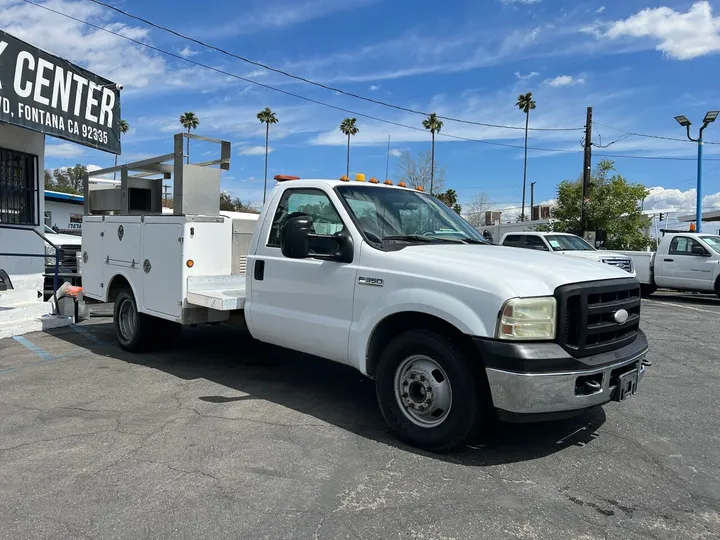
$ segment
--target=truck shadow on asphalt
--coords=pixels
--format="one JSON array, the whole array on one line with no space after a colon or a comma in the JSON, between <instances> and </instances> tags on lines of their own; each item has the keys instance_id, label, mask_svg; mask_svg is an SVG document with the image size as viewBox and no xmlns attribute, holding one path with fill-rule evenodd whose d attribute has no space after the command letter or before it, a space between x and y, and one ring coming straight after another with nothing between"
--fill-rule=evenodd
<instances>
[{"instance_id":1,"label":"truck shadow on asphalt","mask_svg":"<svg viewBox=\"0 0 720 540\"><path fill-rule=\"evenodd\" d=\"M408 446L397 440L387 427L378 408L373 382L352 368L322 359L258 342L244 332L229 326L184 328L181 339L162 351L136 355L122 350L116 343L113 325L109 324L81 325L79 332L66 329L48 332L61 339L100 355L162 371L183 380L206 379L238 392L237 396L227 394L198 396L198 400L217 405L216 414L223 415L222 409L231 403L257 399L275 403L364 437L408 451L463 465L486 466L527 461L553 454L571 446L584 446L598 436L597 431L607 418L602 408L592 409L577 417L567 420L528 424L499 424L492 427L487 434L464 449L444 454L430 454Z\"/></svg>"}]
</instances>

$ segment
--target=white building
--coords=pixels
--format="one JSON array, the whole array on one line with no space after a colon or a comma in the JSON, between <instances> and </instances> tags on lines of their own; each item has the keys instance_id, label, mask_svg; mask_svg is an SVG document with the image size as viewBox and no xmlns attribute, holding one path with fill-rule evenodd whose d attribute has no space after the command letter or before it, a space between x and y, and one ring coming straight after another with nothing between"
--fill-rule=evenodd
<instances>
[{"instance_id":1,"label":"white building","mask_svg":"<svg viewBox=\"0 0 720 540\"><path fill-rule=\"evenodd\" d=\"M81 234L82 226L82 220L84 209L84 197L81 195L77 195L47 190L44 190L44 224L64 234Z\"/></svg>"},{"instance_id":2,"label":"white building","mask_svg":"<svg viewBox=\"0 0 720 540\"><path fill-rule=\"evenodd\" d=\"M48 243L44 237L46 223L51 222L61 230L72 229L83 209L70 198L60 201L63 194L49 194L47 202L44 187L45 139L48 135L116 154L120 152L120 101L118 85L69 62L22 41L0 29L0 49L2 56L0 63L0 115L0 338L67 324L69 320L54 315L53 305L42 300Z\"/></svg>"}]
</instances>

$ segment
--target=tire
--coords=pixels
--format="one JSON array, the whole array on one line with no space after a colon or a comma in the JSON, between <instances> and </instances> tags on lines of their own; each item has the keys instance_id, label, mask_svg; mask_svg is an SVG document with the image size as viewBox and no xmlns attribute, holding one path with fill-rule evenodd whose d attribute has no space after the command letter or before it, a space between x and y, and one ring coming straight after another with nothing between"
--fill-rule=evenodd
<instances>
[{"instance_id":1,"label":"tire","mask_svg":"<svg viewBox=\"0 0 720 540\"><path fill-rule=\"evenodd\" d=\"M114 308L114 323L118 342L123 349L132 352L140 352L152 348L155 325L155 318L138 312L136 300L131 290L123 289L116 298Z\"/></svg>"},{"instance_id":2,"label":"tire","mask_svg":"<svg viewBox=\"0 0 720 540\"><path fill-rule=\"evenodd\" d=\"M395 338L382 353L376 375L376 391L381 411L388 425L399 439L415 447L434 452L443 452L462 446L474 435L488 415L490 401L486 383L482 384L481 375L473 369L471 362L480 360L471 358L459 345L446 337L429 331L413 330L404 333Z\"/></svg>"},{"instance_id":3,"label":"tire","mask_svg":"<svg viewBox=\"0 0 720 540\"><path fill-rule=\"evenodd\" d=\"M641 284L641 296L646 297L651 295L655 292L657 291L657 286L653 285L645 284Z\"/></svg>"}]
</instances>

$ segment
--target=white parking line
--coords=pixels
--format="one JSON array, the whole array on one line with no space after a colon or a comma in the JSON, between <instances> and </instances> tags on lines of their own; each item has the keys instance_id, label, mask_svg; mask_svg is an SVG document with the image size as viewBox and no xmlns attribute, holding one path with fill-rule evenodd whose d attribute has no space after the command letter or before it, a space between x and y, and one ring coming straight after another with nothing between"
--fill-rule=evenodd
<instances>
[{"instance_id":1,"label":"white parking line","mask_svg":"<svg viewBox=\"0 0 720 540\"><path fill-rule=\"evenodd\" d=\"M650 300L650 302L657 303L661 303L667 305L703 312L708 313L714 314L718 314L718 311L709 310L690 306L686 305L673 303L660 300Z\"/></svg>"}]
</instances>

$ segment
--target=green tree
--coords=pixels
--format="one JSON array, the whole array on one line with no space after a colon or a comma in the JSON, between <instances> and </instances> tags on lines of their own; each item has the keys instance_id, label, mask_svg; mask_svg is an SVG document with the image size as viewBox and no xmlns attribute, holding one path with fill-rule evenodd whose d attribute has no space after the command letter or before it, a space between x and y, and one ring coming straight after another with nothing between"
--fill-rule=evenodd
<instances>
[{"instance_id":1,"label":"green tree","mask_svg":"<svg viewBox=\"0 0 720 540\"><path fill-rule=\"evenodd\" d=\"M269 125L278 123L279 121L275 113L267 106L264 110L260 111L257 115L258 120L266 125L265 155L264 185L263 194L263 204L265 203L266 197L268 166L269 136Z\"/></svg>"},{"instance_id":2,"label":"green tree","mask_svg":"<svg viewBox=\"0 0 720 540\"><path fill-rule=\"evenodd\" d=\"M439 200L458 214L461 214L462 210L462 206L457 202L457 192L453 189L449 189L444 192L437 195L436 196Z\"/></svg>"},{"instance_id":3,"label":"green tree","mask_svg":"<svg viewBox=\"0 0 720 540\"><path fill-rule=\"evenodd\" d=\"M435 134L440 132L443 126L443 122L438 118L437 114L433 112L423 121L423 127L431 132L432 138L431 155L430 178L430 194L432 195L434 191L434 176L435 168L434 164L435 150Z\"/></svg>"},{"instance_id":4,"label":"green tree","mask_svg":"<svg viewBox=\"0 0 720 540\"><path fill-rule=\"evenodd\" d=\"M191 129L196 129L200 122L198 117L192 112L185 112L180 116L179 121L183 127L183 128L187 129L187 133L189 134ZM189 163L189 145L190 141L188 137L186 144L186 163Z\"/></svg>"},{"instance_id":5,"label":"green tree","mask_svg":"<svg viewBox=\"0 0 720 540\"><path fill-rule=\"evenodd\" d=\"M349 176L350 154L350 137L356 135L359 131L356 125L356 118L345 118L341 123L339 127L340 131L347 136L347 159L346 176L350 177Z\"/></svg>"},{"instance_id":6,"label":"green tree","mask_svg":"<svg viewBox=\"0 0 720 540\"><path fill-rule=\"evenodd\" d=\"M244 212L249 213L259 213L256 209L247 204L243 203L238 197L233 198L230 193L224 191L220 193L220 210L223 211Z\"/></svg>"},{"instance_id":7,"label":"green tree","mask_svg":"<svg viewBox=\"0 0 720 540\"><path fill-rule=\"evenodd\" d=\"M123 119L121 119L119 124L121 137L126 134L129 130L129 125L127 121ZM114 165L117 166L118 160L118 156L116 153L114 161ZM113 174L113 179L117 178L116 177L116 171L114 171Z\"/></svg>"},{"instance_id":8,"label":"green tree","mask_svg":"<svg viewBox=\"0 0 720 540\"><path fill-rule=\"evenodd\" d=\"M530 110L536 109L536 103L533 99L532 91L527 93L519 95L516 105L526 116L525 129L524 160L523 175L522 198L522 203L520 220L525 221L525 215L524 211L525 207L526 185L527 173L527 161L528 139L529 117Z\"/></svg>"},{"instance_id":9,"label":"green tree","mask_svg":"<svg viewBox=\"0 0 720 540\"><path fill-rule=\"evenodd\" d=\"M44 172L44 181L45 189L48 190L72 194L83 194L84 187L83 182L83 178L87 171L86 165L77 164L73 167L61 168L54 169L51 173L47 168Z\"/></svg>"},{"instance_id":10,"label":"green tree","mask_svg":"<svg viewBox=\"0 0 720 540\"><path fill-rule=\"evenodd\" d=\"M626 250L644 250L650 243L649 229L652 219L642 213L640 203L650 192L641 184L632 184L616 172L613 161L601 160L592 174L588 195L590 200L585 204L587 230L604 230L606 234L606 241L604 245L607 249ZM553 210L551 224L537 228L559 232L569 232L577 234L581 232L580 214L582 193L582 179L574 181L564 181L557 187L557 203Z\"/></svg>"}]
</instances>

